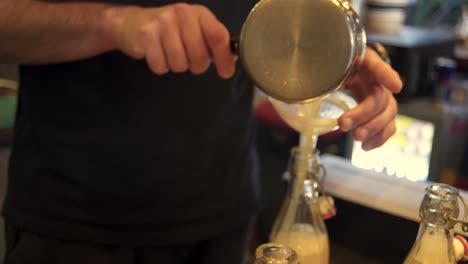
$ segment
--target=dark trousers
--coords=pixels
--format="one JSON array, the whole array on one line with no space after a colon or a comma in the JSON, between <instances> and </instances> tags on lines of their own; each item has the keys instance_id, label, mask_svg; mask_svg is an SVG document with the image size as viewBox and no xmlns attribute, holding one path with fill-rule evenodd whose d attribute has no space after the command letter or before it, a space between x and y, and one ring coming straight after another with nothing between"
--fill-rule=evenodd
<instances>
[{"instance_id":1,"label":"dark trousers","mask_svg":"<svg viewBox=\"0 0 468 264\"><path fill-rule=\"evenodd\" d=\"M155 246L141 247L113 246L66 241L30 233L7 224L5 228L7 249L6 256L4 264L186 264L246 264L249 243L250 223L235 230L229 230L224 234L214 238L194 243L172 246Z\"/></svg>"}]
</instances>

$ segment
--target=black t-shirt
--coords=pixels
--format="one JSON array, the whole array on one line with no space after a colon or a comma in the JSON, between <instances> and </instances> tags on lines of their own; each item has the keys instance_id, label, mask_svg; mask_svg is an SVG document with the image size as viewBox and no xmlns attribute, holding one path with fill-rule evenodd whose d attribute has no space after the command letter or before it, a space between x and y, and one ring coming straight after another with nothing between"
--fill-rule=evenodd
<instances>
[{"instance_id":1,"label":"black t-shirt","mask_svg":"<svg viewBox=\"0 0 468 264\"><path fill-rule=\"evenodd\" d=\"M32 232L68 239L114 244L166 244L192 241L210 237L245 220L255 207L255 181L252 175L253 166L251 101L252 97L252 84L238 63L236 75L228 81L218 77L213 66L206 74L195 76L189 73L158 76L149 71L145 61L134 60L116 51L80 61L44 66L20 66L20 90L14 142L9 172L8 190L4 213L7 222ZM197 1L208 6L233 34L239 34L241 26L253 3L248 0ZM170 1L142 1L126 1L143 5L167 5Z\"/></svg>"}]
</instances>

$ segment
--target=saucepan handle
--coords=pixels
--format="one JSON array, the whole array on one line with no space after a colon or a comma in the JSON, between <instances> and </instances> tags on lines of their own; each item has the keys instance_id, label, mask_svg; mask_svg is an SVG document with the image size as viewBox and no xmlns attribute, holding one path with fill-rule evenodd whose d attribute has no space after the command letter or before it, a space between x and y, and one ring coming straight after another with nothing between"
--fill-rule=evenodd
<instances>
[{"instance_id":1,"label":"saucepan handle","mask_svg":"<svg viewBox=\"0 0 468 264\"><path fill-rule=\"evenodd\" d=\"M238 36L232 36L230 40L230 46L231 52L235 55L239 55L240 37Z\"/></svg>"}]
</instances>

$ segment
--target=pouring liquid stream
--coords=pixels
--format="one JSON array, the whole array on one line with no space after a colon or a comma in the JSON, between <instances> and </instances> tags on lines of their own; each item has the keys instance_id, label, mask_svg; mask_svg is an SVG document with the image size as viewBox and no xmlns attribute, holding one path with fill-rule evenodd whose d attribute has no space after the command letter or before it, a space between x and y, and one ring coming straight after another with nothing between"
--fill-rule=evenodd
<instances>
[{"instance_id":1,"label":"pouring liquid stream","mask_svg":"<svg viewBox=\"0 0 468 264\"><path fill-rule=\"evenodd\" d=\"M299 199L301 195L304 181L305 181L308 173L308 157L314 153L316 145L318 136L316 135L310 135L300 134L300 140L299 145L301 156L299 160L298 165L296 169L296 180L294 183L294 192L296 195L292 198L294 199L291 208L298 208ZM291 212L291 215L293 218L296 213Z\"/></svg>"},{"instance_id":2,"label":"pouring liquid stream","mask_svg":"<svg viewBox=\"0 0 468 264\"><path fill-rule=\"evenodd\" d=\"M294 226L293 230L288 231L284 230L278 233L275 240L288 245L297 251L300 263L303 264L328 264L328 239L326 235L317 233L314 227L307 224L301 224L295 223L295 218L298 213L298 209L304 186L303 184L307 177L309 166L308 162L311 155L315 155L315 151L318 137L318 134L314 133L315 129L305 129L305 131L300 131L299 151L300 155L295 171L295 178L291 200L291 205L285 216L284 226ZM313 119L317 118L322 103L320 100L316 102L306 104L300 106L301 110L300 112L305 119Z\"/></svg>"},{"instance_id":3,"label":"pouring liquid stream","mask_svg":"<svg viewBox=\"0 0 468 264\"><path fill-rule=\"evenodd\" d=\"M298 164L296 168L296 179L294 182L293 196L291 202L291 211L287 212L285 219L285 226L292 226L294 219L298 206L299 201L302 192L301 188L303 188L303 183L306 178L308 171L308 157L314 153L317 143L318 135L314 134L307 134L303 132L300 132L299 146L301 158L300 156ZM317 100L317 102L307 104L302 106L302 112L305 118L316 118L320 110L321 102Z\"/></svg>"}]
</instances>

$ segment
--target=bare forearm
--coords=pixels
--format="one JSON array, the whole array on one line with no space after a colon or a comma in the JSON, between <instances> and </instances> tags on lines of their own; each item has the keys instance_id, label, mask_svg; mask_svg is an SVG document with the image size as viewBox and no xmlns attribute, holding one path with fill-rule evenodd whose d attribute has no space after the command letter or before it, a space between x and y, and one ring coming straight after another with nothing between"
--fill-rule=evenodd
<instances>
[{"instance_id":1,"label":"bare forearm","mask_svg":"<svg viewBox=\"0 0 468 264\"><path fill-rule=\"evenodd\" d=\"M157 74L164 74L169 71L182 72L189 70L196 75L205 72L211 62L215 63L220 77L229 78L235 71L235 57L229 49L230 34L226 28L208 8L197 4L177 3L151 7L141 7L134 5L116 5L90 2L86 0L69 1L57 0L0 0L0 63L33 64L42 64L57 63L88 58L112 50L117 50L134 59L145 59L150 69Z\"/></svg>"},{"instance_id":2,"label":"bare forearm","mask_svg":"<svg viewBox=\"0 0 468 264\"><path fill-rule=\"evenodd\" d=\"M72 2L64 3L35 0L1 0L0 5L0 63L37 64L54 63L87 58L116 48L109 33L108 9L110 5L87 2Z\"/></svg>"}]
</instances>

